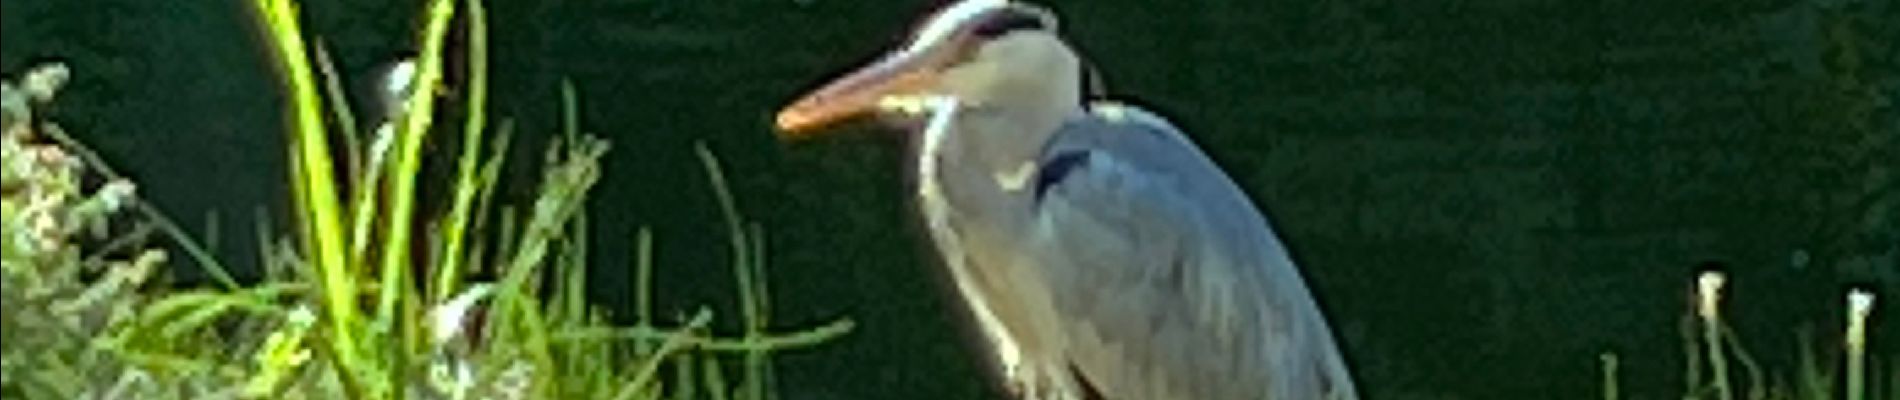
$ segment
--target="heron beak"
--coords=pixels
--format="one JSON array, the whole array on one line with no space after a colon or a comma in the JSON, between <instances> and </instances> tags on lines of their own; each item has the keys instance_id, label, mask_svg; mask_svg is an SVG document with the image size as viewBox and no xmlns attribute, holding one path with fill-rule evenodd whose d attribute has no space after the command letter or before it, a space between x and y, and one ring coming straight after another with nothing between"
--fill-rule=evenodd
<instances>
[{"instance_id":1,"label":"heron beak","mask_svg":"<svg viewBox=\"0 0 1900 400\"><path fill-rule=\"evenodd\" d=\"M802 97L780 110L776 117L776 124L782 139L799 139L813 135L825 128L853 118L888 111L914 111L913 99L929 90L938 84L946 57L940 56L941 51L926 50L900 51L834 80Z\"/></svg>"}]
</instances>

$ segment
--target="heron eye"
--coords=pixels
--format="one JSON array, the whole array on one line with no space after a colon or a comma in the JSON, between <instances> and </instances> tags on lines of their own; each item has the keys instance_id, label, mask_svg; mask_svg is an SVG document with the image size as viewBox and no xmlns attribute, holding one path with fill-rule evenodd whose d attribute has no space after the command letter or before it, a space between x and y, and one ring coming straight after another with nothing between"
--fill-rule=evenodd
<instances>
[{"instance_id":1,"label":"heron eye","mask_svg":"<svg viewBox=\"0 0 1900 400\"><path fill-rule=\"evenodd\" d=\"M1042 16L1020 11L1006 11L995 14L981 22L971 29L971 34L977 37L988 39L1002 36L1006 34L1021 30L1040 30L1048 28Z\"/></svg>"}]
</instances>

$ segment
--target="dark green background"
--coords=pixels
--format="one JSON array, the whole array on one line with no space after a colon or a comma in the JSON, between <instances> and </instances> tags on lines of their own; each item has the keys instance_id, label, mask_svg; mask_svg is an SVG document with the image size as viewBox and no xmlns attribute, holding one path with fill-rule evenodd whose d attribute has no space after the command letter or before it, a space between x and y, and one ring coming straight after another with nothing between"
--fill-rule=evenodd
<instances>
[{"instance_id":1,"label":"dark green background","mask_svg":"<svg viewBox=\"0 0 1900 400\"><path fill-rule=\"evenodd\" d=\"M1054 3L1073 42L1104 70L1111 90L1171 115L1268 209L1342 336L1367 398L1383 399L1594 398L1599 352L1622 353L1625 387L1645 398L1672 398L1682 386L1677 324L1696 265L1719 261L1734 273L1731 311L1754 356L1787 374L1802 325L1830 334L1840 322L1839 297L1849 283L1900 295L1897 168L1900 122L1900 6L1889 0L1783 1L1492 1L1096 1ZM650 225L658 237L660 308L680 311L706 302L732 313L725 236L691 144L702 141L724 157L744 211L768 227L775 321L794 327L849 315L861 328L834 345L783 355L779 365L786 399L989 398L944 280L908 221L898 143L891 134L862 129L812 143L781 144L769 134L773 108L819 80L893 45L931 3L828 0L560 1L493 1L493 113L519 119L518 143L542 143L556 130L560 79L578 82L585 126L615 143L592 204L598 300L626 308L631 233ZM63 59L77 72L56 116L145 184L142 191L200 233L209 229L195 217L217 210L227 259L252 260L249 215L260 204L284 217L282 99L243 1L5 0L0 68L13 75L35 60ZM305 26L329 45L346 74L358 84L378 65L412 48L417 1L309 1ZM1893 360L1900 326L1889 311L1878 318L1876 352ZM539 155L526 149L514 160L530 166Z\"/></svg>"}]
</instances>

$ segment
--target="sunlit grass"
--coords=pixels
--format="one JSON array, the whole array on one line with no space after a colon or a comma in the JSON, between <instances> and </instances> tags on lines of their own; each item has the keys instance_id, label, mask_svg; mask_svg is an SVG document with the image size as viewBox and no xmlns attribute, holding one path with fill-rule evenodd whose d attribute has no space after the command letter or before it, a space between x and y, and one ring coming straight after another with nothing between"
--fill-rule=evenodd
<instances>
[{"instance_id":1,"label":"sunlit grass","mask_svg":"<svg viewBox=\"0 0 1900 400\"><path fill-rule=\"evenodd\" d=\"M583 204L599 177L607 142L580 131L573 87L563 86L563 130L546 155L535 199L530 204L502 205L494 197L512 135L509 123L490 133L486 115L486 27L480 3L430 2L416 82L404 112L389 119L394 145L383 150L356 137L333 67L302 35L294 1L257 0L255 14L269 34L289 98L295 235L279 239L261 214L256 221L263 266L258 282L238 282L190 237L133 194L133 185L30 111L52 95L8 87L7 164L7 213L5 398L536 399L766 399L773 393L769 354L816 344L851 330L848 319L792 332L772 332L767 318L763 229L738 214L714 156L699 149L729 228L744 331L735 337L711 336L709 308L677 316L678 325L663 324L651 308L651 234L614 240L638 248L637 314L632 326L616 326L584 296L590 243ZM423 137L440 130L431 120L439 92L444 36L459 11L469 28L462 137L445 211L418 219ZM211 287L174 287L165 254L146 239L155 231L182 245L214 277ZM110 229L114 214L136 209L131 229ZM86 188L87 172L108 178L100 188ZM334 154L329 143L340 134L347 149ZM80 236L104 238L104 246L85 245ZM350 155L339 164L331 154Z\"/></svg>"}]
</instances>

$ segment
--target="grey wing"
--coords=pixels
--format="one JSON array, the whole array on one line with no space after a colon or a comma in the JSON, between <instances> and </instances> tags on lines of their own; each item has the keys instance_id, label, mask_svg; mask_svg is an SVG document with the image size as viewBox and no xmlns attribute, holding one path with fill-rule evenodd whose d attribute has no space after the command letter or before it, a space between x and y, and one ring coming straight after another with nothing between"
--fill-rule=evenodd
<instances>
[{"instance_id":1,"label":"grey wing","mask_svg":"<svg viewBox=\"0 0 1900 400\"><path fill-rule=\"evenodd\" d=\"M1090 116L1070 121L1045 149L1035 200L1036 213L1030 236L1051 286L1056 314L1064 316L1065 351L1075 375L1108 398L1147 399L1296 399L1357 398L1327 324L1280 242L1243 192L1177 130L1159 118L1132 107L1104 104L1095 106Z\"/></svg>"}]
</instances>

